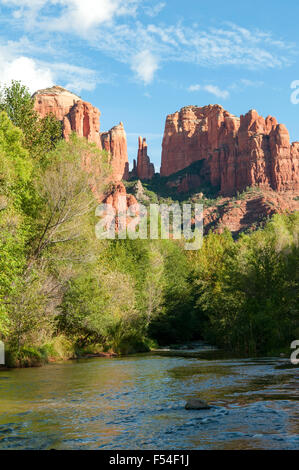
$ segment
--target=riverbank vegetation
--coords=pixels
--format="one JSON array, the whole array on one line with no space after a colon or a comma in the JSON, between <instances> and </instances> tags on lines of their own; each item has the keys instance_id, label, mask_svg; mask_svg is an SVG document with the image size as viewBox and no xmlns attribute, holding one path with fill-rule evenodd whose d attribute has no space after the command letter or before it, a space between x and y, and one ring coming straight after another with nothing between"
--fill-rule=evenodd
<instances>
[{"instance_id":1,"label":"riverbank vegetation","mask_svg":"<svg viewBox=\"0 0 299 470\"><path fill-rule=\"evenodd\" d=\"M299 337L298 317L299 301L298 244L299 214L275 215L264 228L234 240L228 230L221 234L210 233L205 237L201 250L187 252L179 240L97 240L94 232L96 200L89 185L91 178L99 191L109 173L107 155L85 140L73 135L68 143L61 139L61 125L53 115L41 120L34 111L30 94L17 81L3 90L0 101L0 338L6 345L7 366L39 365L49 360L76 357L89 353L113 352L124 354L146 350L158 344L162 345L202 338L222 348L244 355L257 355L277 353L288 347L291 341Z\"/></svg>"}]
</instances>

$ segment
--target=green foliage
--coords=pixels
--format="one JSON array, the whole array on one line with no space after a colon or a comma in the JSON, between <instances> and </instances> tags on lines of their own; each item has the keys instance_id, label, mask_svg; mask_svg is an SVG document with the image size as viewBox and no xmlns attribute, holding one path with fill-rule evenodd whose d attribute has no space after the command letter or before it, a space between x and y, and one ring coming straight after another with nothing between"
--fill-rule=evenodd
<instances>
[{"instance_id":1,"label":"green foliage","mask_svg":"<svg viewBox=\"0 0 299 470\"><path fill-rule=\"evenodd\" d=\"M91 342L98 343L104 340L108 333L110 319L106 311L106 305L108 301L107 293L104 292L99 280L95 275L90 274L84 275L84 274L69 281L61 306L61 314L57 316L58 324L58 328L77 340L80 345L84 345Z\"/></svg>"},{"instance_id":2,"label":"green foliage","mask_svg":"<svg viewBox=\"0 0 299 470\"><path fill-rule=\"evenodd\" d=\"M33 243L35 257L41 256L43 251L56 245L68 243L84 238L90 227L89 217L96 207L96 202L89 185L89 173L82 168L82 160L87 152L92 156L98 157L98 151L86 142L74 137L68 142L62 141L57 145L56 149L48 154L49 161L44 164L35 182L36 191L39 197L39 218L36 222L36 238Z\"/></svg>"},{"instance_id":3,"label":"green foliage","mask_svg":"<svg viewBox=\"0 0 299 470\"><path fill-rule=\"evenodd\" d=\"M36 154L38 158L42 159L47 152L54 150L57 144L61 140L62 134L62 128L61 124L54 115L50 113L46 116L36 121L36 137L33 141L31 145L32 153Z\"/></svg>"},{"instance_id":4,"label":"green foliage","mask_svg":"<svg viewBox=\"0 0 299 470\"><path fill-rule=\"evenodd\" d=\"M243 354L265 354L269 351L285 347L294 339L294 333L298 327L298 294L299 290L298 279L298 239L299 221L298 214L276 216L264 228L249 235L243 235L235 244L229 234L219 235L210 233L205 239L203 249L195 255L196 269L197 312L202 318L205 338L227 349L231 349Z\"/></svg>"},{"instance_id":5,"label":"green foliage","mask_svg":"<svg viewBox=\"0 0 299 470\"><path fill-rule=\"evenodd\" d=\"M4 86L4 87L1 93L1 101L0 108L2 111L6 111L12 123L19 128L23 130L27 128L32 129L34 125L36 119L33 107L33 102L30 94L26 86L23 85L18 81L13 80L10 86Z\"/></svg>"},{"instance_id":6,"label":"green foliage","mask_svg":"<svg viewBox=\"0 0 299 470\"><path fill-rule=\"evenodd\" d=\"M144 349L144 345L147 341L146 338L148 325L155 314L160 311L162 299L163 285L163 260L156 243L143 240L117 240L107 242L101 251L99 258L99 264L107 280L107 287L114 286L113 279L116 279L116 286L113 288L117 294L118 289L117 285L122 286L120 290L125 290L130 306L126 316L122 318L114 332L116 342L112 342L117 350L120 346L126 350L130 349L130 343L134 344L135 351L139 342L139 348ZM113 301L112 308L115 309L115 304L119 296L113 294ZM119 305L120 311L123 311L123 307ZM126 281L127 285L122 285Z\"/></svg>"},{"instance_id":7,"label":"green foliage","mask_svg":"<svg viewBox=\"0 0 299 470\"><path fill-rule=\"evenodd\" d=\"M167 344L186 341L197 338L200 334L193 308L193 296L191 280L192 272L192 267L184 249L180 244L171 240L159 241L164 263L164 269L162 299L160 311L156 312L151 321L149 327L149 332L152 337L162 344Z\"/></svg>"},{"instance_id":8,"label":"green foliage","mask_svg":"<svg viewBox=\"0 0 299 470\"><path fill-rule=\"evenodd\" d=\"M5 111L13 124L23 131L23 143L26 149L30 151L31 156L39 159L43 157L45 153L55 148L56 144L62 137L62 129L61 124L52 114L40 119L34 108L34 101L30 94L28 89L18 81L13 80L10 86L5 86L1 92L0 97L0 111Z\"/></svg>"},{"instance_id":9,"label":"green foliage","mask_svg":"<svg viewBox=\"0 0 299 470\"><path fill-rule=\"evenodd\" d=\"M13 202L16 203L24 194L25 186L31 176L32 166L28 153L22 145L23 135L22 131L13 125L5 112L1 112L0 116L0 194L2 197L14 198Z\"/></svg>"},{"instance_id":10,"label":"green foliage","mask_svg":"<svg viewBox=\"0 0 299 470\"><path fill-rule=\"evenodd\" d=\"M4 88L0 102L0 339L5 341L10 365L26 366L42 364L51 357L61 358L96 350L113 351L125 354L137 351L146 351L151 345L175 343L203 338L225 349L248 355L266 354L279 349L284 350L298 335L299 285L299 217L298 213L274 216L263 228L234 240L228 230L221 234L210 233L206 236L201 250L188 252L180 242L172 240L97 240L95 236L95 214L96 200L104 190L110 171L108 154L73 134L68 142L61 141L61 125L52 115L40 120L34 110L33 101L27 89L18 82L13 82L11 86ZM144 184L147 201L172 204L175 193L164 184L172 180L157 177ZM192 196L193 203L202 200L204 196L200 193ZM214 198L214 188L206 188L204 194ZM205 199L205 205L219 202ZM132 189L135 183L129 182L127 187ZM243 197L238 194L234 204ZM249 188L247 192L257 191Z\"/></svg>"},{"instance_id":11,"label":"green foliage","mask_svg":"<svg viewBox=\"0 0 299 470\"><path fill-rule=\"evenodd\" d=\"M27 114L30 122L32 101L22 88L15 83L12 90L7 89L4 101L10 114L11 120L4 111L0 113L0 309L0 336L6 343L12 358L12 363L22 365L36 362L29 358L28 345L41 350L44 344L52 344L56 326L56 318L63 294L70 280L80 276L91 259L97 259L97 242L94 235L96 201L89 186L95 185L100 192L109 173L107 155L85 140L72 136L69 142L61 141L54 146L56 127L51 127L51 119L37 120L38 127L44 124L42 151L37 157L36 148L29 145L21 129L14 126L12 120L23 126L21 107Z\"/></svg>"},{"instance_id":12,"label":"green foliage","mask_svg":"<svg viewBox=\"0 0 299 470\"><path fill-rule=\"evenodd\" d=\"M26 241L28 231L26 225L26 221L22 209L24 202L28 196L28 184L32 171L31 161L28 152L22 147L22 131L14 126L4 112L0 112L0 117L0 335L4 338L8 334L10 326L10 321L8 313L7 295L13 293L17 282L24 268L26 259Z\"/></svg>"},{"instance_id":13,"label":"green foliage","mask_svg":"<svg viewBox=\"0 0 299 470\"><path fill-rule=\"evenodd\" d=\"M103 272L98 268L94 268L87 274L82 274L70 281L67 286L60 309L61 313L57 317L58 329L76 341L77 345L82 348L87 345L100 343L104 349L109 350L120 351L125 342L129 343L138 339L139 319L135 307L135 300L133 280L130 276L119 272Z\"/></svg>"},{"instance_id":14,"label":"green foliage","mask_svg":"<svg viewBox=\"0 0 299 470\"><path fill-rule=\"evenodd\" d=\"M51 306L49 293L47 289L49 282L46 273L32 269L29 273L27 269L16 281L13 290L5 296L8 313L9 323L9 343L14 350L18 351L27 344L41 346L52 330L53 318L51 315Z\"/></svg>"},{"instance_id":15,"label":"green foliage","mask_svg":"<svg viewBox=\"0 0 299 470\"><path fill-rule=\"evenodd\" d=\"M26 346L19 349L20 350L8 349L6 351L6 367L33 367L40 366L47 362L47 358L41 349L30 346Z\"/></svg>"},{"instance_id":16,"label":"green foliage","mask_svg":"<svg viewBox=\"0 0 299 470\"><path fill-rule=\"evenodd\" d=\"M175 201L183 202L189 200L194 194L194 189L187 193L178 193L177 188L178 182L182 181L185 177L191 174L194 175L201 174L203 164L203 160L193 163L189 166L167 177L163 177L157 174L149 181L143 183L144 187L148 190L152 198L155 193L160 202L171 204ZM210 184L205 184L203 181L198 190L204 194L204 196L212 200L216 197L219 190L219 188L211 186Z\"/></svg>"}]
</instances>

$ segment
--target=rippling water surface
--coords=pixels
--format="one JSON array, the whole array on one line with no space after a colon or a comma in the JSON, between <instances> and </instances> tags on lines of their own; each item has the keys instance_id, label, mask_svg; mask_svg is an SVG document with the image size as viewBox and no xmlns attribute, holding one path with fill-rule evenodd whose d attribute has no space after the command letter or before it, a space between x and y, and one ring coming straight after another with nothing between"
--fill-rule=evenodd
<instances>
[{"instance_id":1,"label":"rippling water surface","mask_svg":"<svg viewBox=\"0 0 299 470\"><path fill-rule=\"evenodd\" d=\"M276 368L287 360L271 359L205 361L193 358L173 357L150 355L139 355L124 358L108 359L91 359L50 365L40 368L0 371L0 449L223 449L299 449L298 368ZM206 411L185 411L185 400L192 397L205 398L213 407Z\"/></svg>"}]
</instances>

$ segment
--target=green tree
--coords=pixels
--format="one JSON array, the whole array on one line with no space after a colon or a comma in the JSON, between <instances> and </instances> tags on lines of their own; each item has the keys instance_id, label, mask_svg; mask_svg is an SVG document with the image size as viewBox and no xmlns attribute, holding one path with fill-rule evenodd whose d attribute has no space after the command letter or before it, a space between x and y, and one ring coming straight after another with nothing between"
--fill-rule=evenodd
<instances>
[{"instance_id":1,"label":"green tree","mask_svg":"<svg viewBox=\"0 0 299 470\"><path fill-rule=\"evenodd\" d=\"M222 235L210 233L204 240L203 249L195 255L195 278L194 287L198 297L196 306L198 313L201 317L204 334L207 339L226 349L230 349L246 355L266 354L284 347L288 347L298 326L298 274L296 266L298 266L298 215L277 215L265 227L249 235L243 235L235 244L228 233Z\"/></svg>"},{"instance_id":2,"label":"green tree","mask_svg":"<svg viewBox=\"0 0 299 470\"><path fill-rule=\"evenodd\" d=\"M37 224L36 237L34 243L34 258L42 256L43 251L56 245L63 245L85 239L91 228L90 218L94 215L96 200L91 188L96 187L99 192L104 189L107 176L110 170L107 163L106 156L93 144L88 143L84 138L78 138L74 133L69 142L61 141L52 152L48 153L48 162L39 172L36 182L36 190L40 199L39 213Z\"/></svg>"},{"instance_id":3,"label":"green tree","mask_svg":"<svg viewBox=\"0 0 299 470\"><path fill-rule=\"evenodd\" d=\"M13 80L9 86L5 86L1 91L0 98L0 111L5 111L13 124L23 131L23 143L26 149L30 151L31 156L42 160L45 158L45 154L53 149L62 136L62 129L61 124L52 113L43 118L39 118L38 114L34 111L34 100L31 96L28 89L18 81Z\"/></svg>"},{"instance_id":4,"label":"green tree","mask_svg":"<svg viewBox=\"0 0 299 470\"><path fill-rule=\"evenodd\" d=\"M194 315L192 287L190 280L192 269L187 253L184 249L183 244L169 240L163 240L159 242L160 251L163 258L163 276L159 282L162 288L162 297L160 303L160 308L156 309L155 313L152 317L149 327L149 333L151 337L162 344L166 344L186 341L200 337L200 332L198 326L196 317Z\"/></svg>"},{"instance_id":5,"label":"green tree","mask_svg":"<svg viewBox=\"0 0 299 470\"><path fill-rule=\"evenodd\" d=\"M27 150L22 147L23 134L21 130L15 127L9 119L6 113L0 112L0 330L3 335L8 333L9 319L9 296L14 292L16 284L25 266L26 260L28 233L28 226L26 216L23 211L24 202L28 197L28 183L32 174L32 164Z\"/></svg>"},{"instance_id":6,"label":"green tree","mask_svg":"<svg viewBox=\"0 0 299 470\"><path fill-rule=\"evenodd\" d=\"M6 195L16 204L24 194L24 189L29 180L30 179L33 167L28 151L23 146L23 134L21 130L13 125L5 112L0 112L0 152L1 156L0 163L0 192L2 196Z\"/></svg>"},{"instance_id":7,"label":"green tree","mask_svg":"<svg viewBox=\"0 0 299 470\"><path fill-rule=\"evenodd\" d=\"M61 313L57 317L58 329L77 341L78 346L83 347L89 344L96 344L100 343L105 348L111 347L114 351L118 351L123 347L123 343L134 334L135 307L134 304L135 299L133 285L132 281L129 276L119 273L104 273L97 269L90 269L87 274L83 273L77 277L70 280L67 286L60 309Z\"/></svg>"}]
</instances>

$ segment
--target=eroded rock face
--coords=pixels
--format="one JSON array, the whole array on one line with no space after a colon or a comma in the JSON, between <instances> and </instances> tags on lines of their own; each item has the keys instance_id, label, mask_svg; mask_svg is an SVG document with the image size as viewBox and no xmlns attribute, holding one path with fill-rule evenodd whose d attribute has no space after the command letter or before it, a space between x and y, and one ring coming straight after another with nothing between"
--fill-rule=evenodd
<instances>
[{"instance_id":1,"label":"eroded rock face","mask_svg":"<svg viewBox=\"0 0 299 470\"><path fill-rule=\"evenodd\" d=\"M35 109L42 118L51 112L55 115L57 119L61 121L63 125L63 137L67 140L72 132L76 132L80 137L84 137L90 142L94 142L101 149L103 148L109 152L111 156L112 175L111 179L115 181L119 181L128 177L128 162L126 134L122 123L114 127L110 131L100 134L100 111L89 103L84 101L78 96L59 86L53 86L53 87L37 91L33 96L35 103Z\"/></svg>"},{"instance_id":2,"label":"eroded rock face","mask_svg":"<svg viewBox=\"0 0 299 470\"><path fill-rule=\"evenodd\" d=\"M57 119L61 121L63 125L63 137L67 140L72 132L76 132L81 137L85 137L90 142L95 142L101 149L100 134L99 136L100 120L100 111L89 103L82 101L80 97L59 86L54 86L54 87L37 91L33 96L35 100L35 110L43 117L51 113L55 115Z\"/></svg>"},{"instance_id":3,"label":"eroded rock face","mask_svg":"<svg viewBox=\"0 0 299 470\"><path fill-rule=\"evenodd\" d=\"M211 229L220 233L226 228L230 230L235 235L248 230L253 230L262 225L271 217L275 214L281 214L287 211L294 212L299 210L299 202L296 197L289 193L279 193L270 189L264 190L258 189L254 189L246 194L242 199L234 200L228 197L219 199L217 205L205 208L204 211L204 233L207 234ZM200 201L204 204L204 200Z\"/></svg>"},{"instance_id":4,"label":"eroded rock face","mask_svg":"<svg viewBox=\"0 0 299 470\"><path fill-rule=\"evenodd\" d=\"M123 179L127 180L129 175L129 169L127 147L127 140L125 132L122 121L107 132L100 134L101 144L103 149L110 153L111 157L111 164L113 172L112 178L117 181Z\"/></svg>"},{"instance_id":5,"label":"eroded rock face","mask_svg":"<svg viewBox=\"0 0 299 470\"><path fill-rule=\"evenodd\" d=\"M140 180L138 180L134 186L134 194L138 202L139 201L148 201L149 199L149 198L145 193L144 188Z\"/></svg>"},{"instance_id":6,"label":"eroded rock face","mask_svg":"<svg viewBox=\"0 0 299 470\"><path fill-rule=\"evenodd\" d=\"M89 142L94 142L101 149L101 144L99 132L100 122L99 124L100 113L98 109L94 107L89 103L81 101L78 101L70 110L68 114L64 116L63 121L63 136L67 141L72 131L75 132L81 137L85 137Z\"/></svg>"},{"instance_id":7,"label":"eroded rock face","mask_svg":"<svg viewBox=\"0 0 299 470\"><path fill-rule=\"evenodd\" d=\"M122 182L118 182L110 185L110 188L106 192L104 196L101 201L104 204L110 205L114 209L116 217L115 218L115 222L113 222L113 215L109 220L108 216L107 224L106 228L108 229L111 223L115 223L115 229L117 233L121 230L124 230L126 226L132 225L137 226L139 220L138 213L138 203L135 197L131 194L127 194L125 186ZM126 213L131 206L134 206L135 210L136 217L125 216L125 220L122 220L122 213Z\"/></svg>"},{"instance_id":8,"label":"eroded rock face","mask_svg":"<svg viewBox=\"0 0 299 470\"><path fill-rule=\"evenodd\" d=\"M33 94L32 98L34 98L35 104L35 110L43 117L48 114L53 113L59 121L63 121L64 116L68 114L71 108L79 101L81 101L80 97L59 86L52 86L54 87L39 90Z\"/></svg>"},{"instance_id":9,"label":"eroded rock face","mask_svg":"<svg viewBox=\"0 0 299 470\"><path fill-rule=\"evenodd\" d=\"M203 107L188 106L173 114L167 116L162 148L161 176L168 176L181 170L198 161L203 160L202 170L198 176L219 190L222 195L230 195L243 190L247 187L255 185L266 188L271 188L277 191L299 191L299 185L299 143L290 144L288 132L284 125L278 124L275 118L269 116L265 119L254 110L249 111L246 115L239 118L231 114L218 105L211 105ZM187 177L184 183L184 189L190 190Z\"/></svg>"},{"instance_id":10,"label":"eroded rock face","mask_svg":"<svg viewBox=\"0 0 299 470\"><path fill-rule=\"evenodd\" d=\"M127 194L126 189L123 183L121 182L117 182L119 183L113 183L110 188L111 189L108 189L104 197L101 202L112 205L116 211L117 209L118 211L118 204L121 197L126 198L126 203L128 203L124 206L119 206L124 210L128 207L134 204L137 204L137 201L133 194Z\"/></svg>"},{"instance_id":11,"label":"eroded rock face","mask_svg":"<svg viewBox=\"0 0 299 470\"><path fill-rule=\"evenodd\" d=\"M146 143L146 138L139 137L138 142L138 146L137 163L136 168L137 178L141 179L142 180L148 180L152 179L155 173L155 169L153 164L150 161L150 159L147 152L148 150L147 141Z\"/></svg>"}]
</instances>

